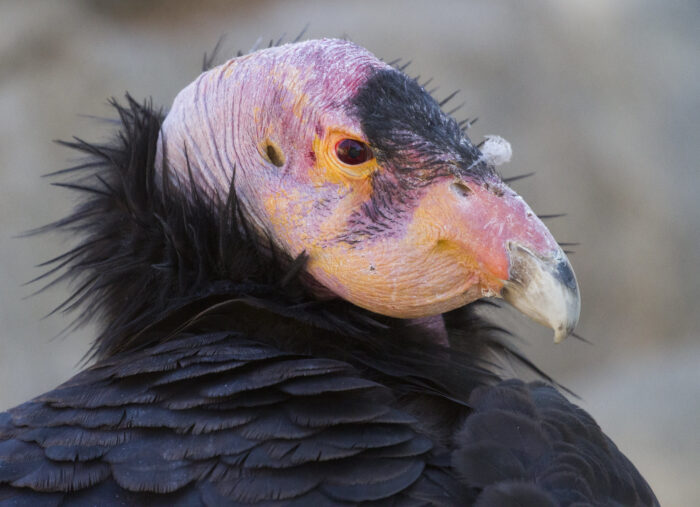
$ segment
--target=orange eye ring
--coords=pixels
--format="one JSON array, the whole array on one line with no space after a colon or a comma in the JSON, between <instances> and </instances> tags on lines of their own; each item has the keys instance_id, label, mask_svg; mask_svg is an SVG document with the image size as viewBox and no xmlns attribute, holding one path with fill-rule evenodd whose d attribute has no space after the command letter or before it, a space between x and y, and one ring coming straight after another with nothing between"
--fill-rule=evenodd
<instances>
[{"instance_id":1,"label":"orange eye ring","mask_svg":"<svg viewBox=\"0 0 700 507\"><path fill-rule=\"evenodd\" d=\"M348 183L353 180L362 180L379 169L377 161L371 148L359 135L340 129L330 129L323 137L315 136L313 143L313 149L316 159L316 165L325 181Z\"/></svg>"}]
</instances>

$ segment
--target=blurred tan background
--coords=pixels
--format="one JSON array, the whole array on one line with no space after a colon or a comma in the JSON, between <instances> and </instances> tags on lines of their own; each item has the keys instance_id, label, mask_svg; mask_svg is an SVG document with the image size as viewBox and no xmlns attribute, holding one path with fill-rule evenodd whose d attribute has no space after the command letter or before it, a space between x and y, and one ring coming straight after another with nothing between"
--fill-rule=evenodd
<instances>
[{"instance_id":1,"label":"blurred tan background","mask_svg":"<svg viewBox=\"0 0 700 507\"><path fill-rule=\"evenodd\" d=\"M73 154L50 141L77 135L93 140L104 138L109 130L84 115L112 116L105 99L128 91L138 99L149 97L167 108L176 93L198 74L203 56L225 34L225 56L286 33L291 39L308 23L307 37L346 36L389 61L401 56L413 61L408 74L435 77L439 98L461 88L455 103L466 102L456 117L479 116L469 135L478 143L485 134L501 134L513 144L513 162L501 168L505 176L536 170L536 176L513 184L538 213L569 213L548 223L559 241L581 241L572 259L583 293L583 316L578 330L592 345L571 339L555 347L548 331L507 310L498 316L524 339L520 346L545 369L583 398L581 402L649 480L663 505L697 505L700 500L700 374L697 368L700 357L700 219L698 158L700 154L700 4L692 1L621 1L589 0L514 2L199 1L196 8L183 1L0 1L0 411L55 386L75 373L92 335L92 328L51 340L71 319L61 315L40 319L66 296L65 286L25 300L33 289L21 285L40 272L32 266L60 252L65 245L59 237L16 239L17 234L66 214L72 196L39 176L68 165Z\"/></svg>"}]
</instances>

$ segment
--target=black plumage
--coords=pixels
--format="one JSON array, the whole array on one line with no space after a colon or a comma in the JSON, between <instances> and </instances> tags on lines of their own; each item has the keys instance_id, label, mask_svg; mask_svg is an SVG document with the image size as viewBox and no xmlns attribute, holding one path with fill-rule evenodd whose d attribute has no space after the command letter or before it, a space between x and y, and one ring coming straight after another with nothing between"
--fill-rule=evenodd
<instances>
[{"instance_id":1,"label":"black plumage","mask_svg":"<svg viewBox=\"0 0 700 507\"><path fill-rule=\"evenodd\" d=\"M0 415L0 505L183 505L272 504L311 505L373 503L400 505L653 505L657 503L646 482L585 412L571 404L550 385L499 379L494 361L505 356L525 360L507 345L504 332L478 315L473 304L445 315L450 348L428 342L406 321L381 316L339 300L319 301L303 282L304 255L293 259L250 233L233 189L224 203L199 195L194 184L173 185L165 167L160 179L154 161L162 113L129 98L126 107L115 103L121 126L112 144L96 145L78 140L65 144L88 155L86 162L66 172L74 176L68 185L85 198L74 214L49 227L81 233L81 243L53 261L58 277L78 280L76 291L60 310L81 309L77 322L98 316L104 325L93 349L95 364L56 389ZM194 194L185 198L179 188L191 188Z\"/></svg>"}]
</instances>

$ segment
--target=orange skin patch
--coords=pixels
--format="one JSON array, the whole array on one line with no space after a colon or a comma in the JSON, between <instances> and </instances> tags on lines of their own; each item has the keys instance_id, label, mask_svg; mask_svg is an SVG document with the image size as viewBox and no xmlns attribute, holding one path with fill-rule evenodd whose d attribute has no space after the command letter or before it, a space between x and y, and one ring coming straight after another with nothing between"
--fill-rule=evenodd
<instances>
[{"instance_id":1,"label":"orange skin patch","mask_svg":"<svg viewBox=\"0 0 700 507\"><path fill-rule=\"evenodd\" d=\"M436 183L417 204L404 236L383 239L352 246L342 242L310 252L309 272L320 282L340 296L362 307L387 315L400 318L414 318L443 313L483 297L497 295L503 287L503 278L493 274L478 260L478 256L470 247L470 240L459 226L462 218L458 216L459 203L451 201L447 185ZM496 264L507 263L504 248L499 252L492 252Z\"/></svg>"},{"instance_id":2,"label":"orange skin patch","mask_svg":"<svg viewBox=\"0 0 700 507\"><path fill-rule=\"evenodd\" d=\"M309 256L308 271L317 281L337 295L358 305L386 315L403 318L412 318L444 312L485 296L496 295L502 287L502 279L484 271L475 254L466 248L469 242L467 238L456 239L460 231L458 224L464 218L456 216L459 200L448 191L447 184L435 184L418 202L404 236L372 240L354 246L334 239L347 225L347 218L362 204L370 199L372 191L370 173L381 170L374 158L359 166L348 166L339 161L335 154L335 145L343 138L360 138L339 128L313 140L316 163L307 173L313 185L333 188L337 197L333 212L314 228L314 233L308 233L313 210L311 199L305 199L301 192L282 192L268 198L265 205L275 229L287 237L291 251L299 253L304 249Z\"/></svg>"},{"instance_id":3,"label":"orange skin patch","mask_svg":"<svg viewBox=\"0 0 700 507\"><path fill-rule=\"evenodd\" d=\"M337 142L345 138L363 139L359 136L338 128L330 128L322 137L316 136L312 142L316 163L307 169L306 177L312 186L290 187L268 196L264 204L276 234L286 242L285 246L294 256L304 251L309 255L308 272L322 285L338 296L366 309L398 318L415 318L438 314L460 307L480 298L499 295L508 276L509 262L506 242L515 241L545 254L555 249L556 244L547 230L519 196L499 181L487 182L468 182L468 192L461 194L452 189L457 177L441 177L422 190L411 213L404 215L403 232L389 237L369 238L353 245L337 239L340 232L347 230L349 217L372 197L371 173L383 170L374 158L357 166L349 166L339 161L335 153ZM321 217L315 206L322 191L328 196L330 211Z\"/></svg>"},{"instance_id":4,"label":"orange skin patch","mask_svg":"<svg viewBox=\"0 0 700 507\"><path fill-rule=\"evenodd\" d=\"M315 154L316 162L309 172L309 178L316 185L328 183L342 184L347 188L362 195L366 201L371 193L371 185L368 177L373 172L380 169L374 157L361 165L352 166L344 163L336 157L336 146L342 139L356 139L362 142L367 143L361 137L341 129L336 129L326 133L321 139L317 134L313 141L313 150Z\"/></svg>"}]
</instances>

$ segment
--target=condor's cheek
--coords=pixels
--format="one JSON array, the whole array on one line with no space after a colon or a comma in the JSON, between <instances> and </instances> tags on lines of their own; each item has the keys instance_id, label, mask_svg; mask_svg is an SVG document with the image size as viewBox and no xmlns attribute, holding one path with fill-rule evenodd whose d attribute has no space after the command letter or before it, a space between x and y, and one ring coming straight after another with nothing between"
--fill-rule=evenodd
<instances>
[{"instance_id":1,"label":"condor's cheek","mask_svg":"<svg viewBox=\"0 0 700 507\"><path fill-rule=\"evenodd\" d=\"M413 318L432 315L453 309L484 296L482 281L478 273L471 270L470 264L460 261L457 253L416 248L411 238L401 240L381 240L370 246L352 247L346 244L339 244L319 250L311 257L308 267L310 274L325 287L338 296L364 308L386 315L399 318Z\"/></svg>"},{"instance_id":2,"label":"condor's cheek","mask_svg":"<svg viewBox=\"0 0 700 507\"><path fill-rule=\"evenodd\" d=\"M283 243L284 250L294 253L305 240L299 233L305 230L308 225L307 218L311 207L301 191L295 188L281 189L276 188L265 196L263 203L267 217L275 237ZM297 234L289 234L294 230Z\"/></svg>"},{"instance_id":3,"label":"condor's cheek","mask_svg":"<svg viewBox=\"0 0 700 507\"><path fill-rule=\"evenodd\" d=\"M500 282L490 283L476 267L477 263L452 243L440 242L440 228L420 215L408 217L409 222L402 234L384 238L368 238L357 244L338 242L313 250L307 267L311 275L325 287L338 296L364 308L386 315L399 318L415 318L445 312L485 296L495 294L500 288Z\"/></svg>"}]
</instances>

